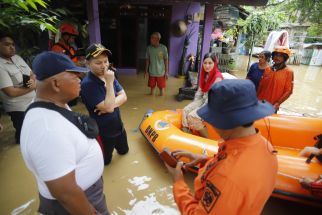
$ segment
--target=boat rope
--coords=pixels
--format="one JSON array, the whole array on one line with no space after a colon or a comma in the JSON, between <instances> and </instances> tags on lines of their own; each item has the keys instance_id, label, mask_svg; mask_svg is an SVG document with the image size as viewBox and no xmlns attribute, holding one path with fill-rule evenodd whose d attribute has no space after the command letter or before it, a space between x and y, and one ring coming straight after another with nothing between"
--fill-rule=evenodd
<instances>
[{"instance_id":1,"label":"boat rope","mask_svg":"<svg viewBox=\"0 0 322 215\"><path fill-rule=\"evenodd\" d=\"M280 109L285 111L294 113L305 117L320 118L322 117L317 115L316 114L306 113L300 113L300 112L288 109L289 108L280 107Z\"/></svg>"},{"instance_id":2,"label":"boat rope","mask_svg":"<svg viewBox=\"0 0 322 215\"><path fill-rule=\"evenodd\" d=\"M287 174L286 173L278 172L278 174L283 176L297 180L301 180L301 178Z\"/></svg>"}]
</instances>

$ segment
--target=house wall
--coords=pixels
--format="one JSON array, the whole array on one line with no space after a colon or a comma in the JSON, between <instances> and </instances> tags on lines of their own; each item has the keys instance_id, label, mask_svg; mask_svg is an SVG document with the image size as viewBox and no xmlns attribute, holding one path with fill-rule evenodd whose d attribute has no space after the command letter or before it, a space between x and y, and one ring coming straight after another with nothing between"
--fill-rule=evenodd
<instances>
[{"instance_id":1,"label":"house wall","mask_svg":"<svg viewBox=\"0 0 322 215\"><path fill-rule=\"evenodd\" d=\"M177 37L171 33L170 34L168 52L169 50L169 74L173 76L177 75L183 51L184 46L184 42L186 35L192 32L190 39L190 43L187 50L185 58L190 54L196 55L197 51L199 27L199 20L194 21L186 27L188 27L186 34L180 37ZM100 29L99 19L98 0L87 0L87 11L89 23L88 29L90 37L90 43L95 43L101 42L101 38ZM192 15L193 18L195 13L199 13L201 7L199 2L191 2L189 3L177 3L172 6L172 10L171 21L170 25L173 25L176 21L181 20L185 20L187 15ZM171 28L168 30L171 31ZM208 47L209 50L209 44Z\"/></svg>"},{"instance_id":2,"label":"house wall","mask_svg":"<svg viewBox=\"0 0 322 215\"><path fill-rule=\"evenodd\" d=\"M101 43L100 25L99 21L99 17L98 0L88 0L86 1L87 7L87 12L89 24L88 27L89 36L89 40L90 44L95 43Z\"/></svg>"},{"instance_id":3,"label":"house wall","mask_svg":"<svg viewBox=\"0 0 322 215\"><path fill-rule=\"evenodd\" d=\"M204 55L209 52L210 46L211 35L213 26L214 14L214 6L211 4L207 4L205 5L204 20L204 31L202 37L203 37L202 42L202 50L200 54L200 59L202 60ZM199 68L200 70L201 64L201 63L200 63Z\"/></svg>"},{"instance_id":4,"label":"house wall","mask_svg":"<svg viewBox=\"0 0 322 215\"><path fill-rule=\"evenodd\" d=\"M193 22L187 26L188 28L186 34L180 37L177 37L170 33L170 44L168 48L169 52L169 74L174 76L177 75L180 62L183 51L184 46L184 42L186 35L193 31L193 33L190 39L190 43L186 53L186 57L191 53L196 55L197 49L198 36L199 26L199 20ZM185 19L186 15L192 15L200 11L200 3L194 2L193 3L177 4L172 6L172 10L171 25L173 25L176 21Z\"/></svg>"}]
</instances>

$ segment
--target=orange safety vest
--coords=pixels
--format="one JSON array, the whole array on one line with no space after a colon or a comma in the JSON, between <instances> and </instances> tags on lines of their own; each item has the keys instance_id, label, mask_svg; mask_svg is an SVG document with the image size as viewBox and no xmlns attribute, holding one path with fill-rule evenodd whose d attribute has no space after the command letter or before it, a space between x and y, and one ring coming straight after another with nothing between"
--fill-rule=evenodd
<instances>
[{"instance_id":1,"label":"orange safety vest","mask_svg":"<svg viewBox=\"0 0 322 215\"><path fill-rule=\"evenodd\" d=\"M66 46L61 43L57 42L59 43L57 43L53 45L51 50L55 52L63 53L69 56L71 60L75 63L77 63L78 59L76 55L75 57L75 51L73 47L69 46L66 47Z\"/></svg>"}]
</instances>

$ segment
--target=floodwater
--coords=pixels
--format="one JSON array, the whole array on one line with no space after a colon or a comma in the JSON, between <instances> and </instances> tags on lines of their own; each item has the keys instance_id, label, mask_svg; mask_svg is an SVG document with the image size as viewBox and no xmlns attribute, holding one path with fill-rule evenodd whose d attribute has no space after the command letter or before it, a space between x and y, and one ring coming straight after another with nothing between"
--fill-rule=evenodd
<instances>
[{"instance_id":1,"label":"floodwater","mask_svg":"<svg viewBox=\"0 0 322 215\"><path fill-rule=\"evenodd\" d=\"M179 87L183 85L183 80L169 77L166 96L148 96L149 90L146 86L146 81L141 73L136 76L120 76L120 81L128 94L128 101L121 109L123 120L128 133L130 152L124 156L120 156L115 153L111 164L104 169L104 189L107 199L108 207L112 215L148 215L152 214L165 215L175 215L179 213L173 199L172 190L172 178L152 148L142 136L138 128L144 114L149 109L158 110L182 108L191 101L186 100L181 102L176 101L174 97L177 93ZM15 214L37 214L38 196L36 184L32 174L28 171L23 162L19 147L14 144L13 130L8 116L3 115L0 122L5 125L5 130L0 135L0 215ZM309 66L292 66L295 73L295 86L293 95L281 107L282 113L322 117L322 67ZM278 199L271 198L266 205L262 214L266 215L273 214L300 214L317 213L320 209ZM245 78L246 58L242 57L238 60L239 69L234 72L237 77ZM188 183L192 188L194 175L189 173L185 176ZM72 109L80 112L87 113L83 105L79 104ZM234 202L227 202L228 205Z\"/></svg>"}]
</instances>

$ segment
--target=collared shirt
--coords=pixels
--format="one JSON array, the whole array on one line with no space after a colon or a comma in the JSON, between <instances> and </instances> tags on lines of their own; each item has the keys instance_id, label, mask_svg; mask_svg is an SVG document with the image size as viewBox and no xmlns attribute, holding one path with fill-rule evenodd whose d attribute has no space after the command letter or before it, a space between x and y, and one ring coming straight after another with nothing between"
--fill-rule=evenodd
<instances>
[{"instance_id":1,"label":"collared shirt","mask_svg":"<svg viewBox=\"0 0 322 215\"><path fill-rule=\"evenodd\" d=\"M91 72L90 71L86 77L83 80L81 84L81 97L91 117L95 119L99 127L100 133L110 137L116 136L120 134L123 128L123 124L121 118L120 111L118 107L114 109L113 113L106 113L99 115L94 112L98 104L105 100L106 92L105 82L100 79ZM114 91L116 96L118 92L122 91L123 89L119 82L115 79L113 83Z\"/></svg>"},{"instance_id":2,"label":"collared shirt","mask_svg":"<svg viewBox=\"0 0 322 215\"><path fill-rule=\"evenodd\" d=\"M272 152L273 149L270 143L259 134L249 136L230 140L221 144L217 155L209 160L199 171L194 183L195 195L192 195L189 188L186 183L182 180L177 181L173 187L174 197L181 214L199 215L212 214L223 214L256 215L260 214L266 202L270 196L274 188L277 174L277 158Z\"/></svg>"},{"instance_id":3,"label":"collared shirt","mask_svg":"<svg viewBox=\"0 0 322 215\"><path fill-rule=\"evenodd\" d=\"M23 74L31 76L31 69L21 57L15 54L10 61L1 57L0 58L0 97L3 103L4 108L6 112L19 111L25 111L28 106L31 102L35 95L35 91L32 91L24 95L19 96L15 97L11 97L6 94L2 91L3 88L12 87L23 87Z\"/></svg>"}]
</instances>

